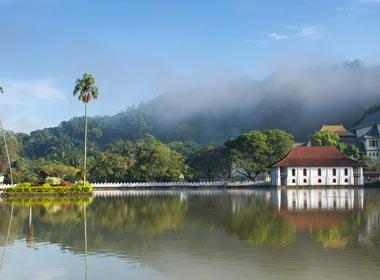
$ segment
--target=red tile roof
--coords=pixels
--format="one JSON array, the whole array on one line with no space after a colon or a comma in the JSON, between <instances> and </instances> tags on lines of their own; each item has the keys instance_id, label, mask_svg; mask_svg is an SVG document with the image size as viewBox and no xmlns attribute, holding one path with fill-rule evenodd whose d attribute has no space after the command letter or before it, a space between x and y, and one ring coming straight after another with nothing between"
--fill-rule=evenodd
<instances>
[{"instance_id":1,"label":"red tile roof","mask_svg":"<svg viewBox=\"0 0 380 280\"><path fill-rule=\"evenodd\" d=\"M335 147L331 146L316 146L308 147L302 146L298 146L293 148L285 158L275 164L273 167L333 167L356 166L361 166L360 162L351 159L347 157L342 153Z\"/></svg>"}]
</instances>

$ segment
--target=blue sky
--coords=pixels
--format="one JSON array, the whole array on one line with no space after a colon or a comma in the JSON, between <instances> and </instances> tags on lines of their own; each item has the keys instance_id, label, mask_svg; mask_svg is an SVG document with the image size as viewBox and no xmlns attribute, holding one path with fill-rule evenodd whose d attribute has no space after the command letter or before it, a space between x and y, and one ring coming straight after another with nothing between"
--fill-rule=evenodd
<instances>
[{"instance_id":1,"label":"blue sky","mask_svg":"<svg viewBox=\"0 0 380 280\"><path fill-rule=\"evenodd\" d=\"M7 90L0 98L0 115L6 128L18 131L30 131L38 128L55 125L61 121L83 113L82 105L71 95L75 80L85 72L94 73L101 92L101 98L90 105L91 115L113 114L163 93L201 86L209 86L223 81L248 77L254 79L262 79L269 73L277 70L318 64L337 63L358 58L371 65L379 63L380 37L380 0L339 0L225 1L190 1L64 0L0 0L0 84Z\"/></svg>"}]
</instances>

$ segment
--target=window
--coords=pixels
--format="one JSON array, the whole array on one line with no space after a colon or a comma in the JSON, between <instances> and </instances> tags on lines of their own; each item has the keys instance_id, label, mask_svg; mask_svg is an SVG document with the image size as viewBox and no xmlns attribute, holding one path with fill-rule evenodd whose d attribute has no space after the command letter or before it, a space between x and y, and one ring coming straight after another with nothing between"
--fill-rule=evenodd
<instances>
[{"instance_id":1,"label":"window","mask_svg":"<svg viewBox=\"0 0 380 280\"><path fill-rule=\"evenodd\" d=\"M321 169L318 169L318 176L322 176L322 172Z\"/></svg>"},{"instance_id":2,"label":"window","mask_svg":"<svg viewBox=\"0 0 380 280\"><path fill-rule=\"evenodd\" d=\"M292 176L296 176L296 170L294 169L292 169Z\"/></svg>"},{"instance_id":3,"label":"window","mask_svg":"<svg viewBox=\"0 0 380 280\"><path fill-rule=\"evenodd\" d=\"M332 172L333 172L333 176L336 176L336 169L334 168Z\"/></svg>"},{"instance_id":4,"label":"window","mask_svg":"<svg viewBox=\"0 0 380 280\"><path fill-rule=\"evenodd\" d=\"M322 183L322 180L320 179L318 179L318 183Z\"/></svg>"},{"instance_id":5,"label":"window","mask_svg":"<svg viewBox=\"0 0 380 280\"><path fill-rule=\"evenodd\" d=\"M307 176L307 169L303 169L303 176Z\"/></svg>"},{"instance_id":6,"label":"window","mask_svg":"<svg viewBox=\"0 0 380 280\"><path fill-rule=\"evenodd\" d=\"M369 147L378 147L378 140L369 140Z\"/></svg>"},{"instance_id":7,"label":"window","mask_svg":"<svg viewBox=\"0 0 380 280\"><path fill-rule=\"evenodd\" d=\"M348 168L345 168L344 171L345 176L348 176Z\"/></svg>"},{"instance_id":8,"label":"window","mask_svg":"<svg viewBox=\"0 0 380 280\"><path fill-rule=\"evenodd\" d=\"M297 181L294 179L292 179L292 183L295 183Z\"/></svg>"},{"instance_id":9,"label":"window","mask_svg":"<svg viewBox=\"0 0 380 280\"><path fill-rule=\"evenodd\" d=\"M303 179L303 182L306 183L307 183L307 179Z\"/></svg>"},{"instance_id":10,"label":"window","mask_svg":"<svg viewBox=\"0 0 380 280\"><path fill-rule=\"evenodd\" d=\"M333 179L333 183L336 183L336 179Z\"/></svg>"},{"instance_id":11,"label":"window","mask_svg":"<svg viewBox=\"0 0 380 280\"><path fill-rule=\"evenodd\" d=\"M345 178L345 183L348 183L348 178Z\"/></svg>"}]
</instances>

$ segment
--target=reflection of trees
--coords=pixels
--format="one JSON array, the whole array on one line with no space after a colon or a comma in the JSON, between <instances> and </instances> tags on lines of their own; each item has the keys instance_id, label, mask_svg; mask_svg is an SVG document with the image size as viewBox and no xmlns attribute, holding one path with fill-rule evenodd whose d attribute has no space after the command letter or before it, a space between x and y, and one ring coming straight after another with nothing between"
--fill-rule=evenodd
<instances>
[{"instance_id":1,"label":"reflection of trees","mask_svg":"<svg viewBox=\"0 0 380 280\"><path fill-rule=\"evenodd\" d=\"M284 245L290 242L293 236L293 229L291 225L279 216L277 212L272 210L269 204L244 196L235 198L234 203L238 205L237 210L232 214L232 204L230 195L223 195L216 197L191 197L182 203L179 196L146 196L109 198L95 199L87 208L86 214L87 232L90 249L102 248L109 239L119 243L124 242L126 234L132 234L135 238L144 236L151 238L169 231L181 229L192 230L196 229L221 230L236 236L252 245L259 244ZM62 202L58 203L45 201L33 206L33 239L58 243L65 247L69 247L76 251L83 252L84 237L83 232L84 220L84 212L83 203ZM28 229L29 205L21 202L16 205L14 220L16 225L14 231L18 235L26 236ZM4 229L6 225L0 222L0 226ZM4 217L10 216L8 208L8 214L4 213Z\"/></svg>"},{"instance_id":2,"label":"reflection of trees","mask_svg":"<svg viewBox=\"0 0 380 280\"><path fill-rule=\"evenodd\" d=\"M325 249L334 248L345 248L348 242L356 238L360 229L363 224L364 220L364 212L351 212L347 217L343 219L340 225L325 229L313 229L312 231L315 238L318 242L322 243Z\"/></svg>"},{"instance_id":3,"label":"reflection of trees","mask_svg":"<svg viewBox=\"0 0 380 280\"><path fill-rule=\"evenodd\" d=\"M203 198L196 197L194 201L190 200L189 210L187 213L188 217L195 223L199 223L209 228L217 228L222 229L231 234L237 235L239 239L245 241L249 244L254 245L261 245L263 244L277 246L282 246L286 245L292 241L294 234L294 228L288 221L279 216L278 212L272 209L270 204L253 197L248 198L244 196L234 198L235 201L240 202L240 206L234 213L231 211L232 205L231 197L227 196L221 196L217 198L213 197Z\"/></svg>"},{"instance_id":4,"label":"reflection of trees","mask_svg":"<svg viewBox=\"0 0 380 280\"><path fill-rule=\"evenodd\" d=\"M2 269L4 262L5 258L6 250L9 240L10 233L12 224L13 216L13 212L14 208L13 207L13 203L11 206L9 222L6 238L3 246L3 250L0 256L0 270Z\"/></svg>"},{"instance_id":5,"label":"reflection of trees","mask_svg":"<svg viewBox=\"0 0 380 280\"><path fill-rule=\"evenodd\" d=\"M159 236L175 231L179 235L200 230L212 232L224 232L241 240L250 245L260 245L285 246L293 240L296 227L288 218L272 208L270 204L252 196L223 194L216 196L188 196L186 200L182 203L179 196L151 196L119 197L95 199L84 209L85 202L45 201L33 205L30 201L14 203L12 227L9 237L10 242L20 236L25 237L28 232L29 204L32 204L33 218L33 239L37 241L46 241L59 244L63 247L78 252L85 252L85 236L88 237L88 249L96 251L107 249L125 251L132 247L138 252L149 249L148 244L153 244ZM351 240L355 239L364 220L364 213L352 211L345 214L339 222L329 226L321 227L313 226L309 227L315 238L327 248L336 247L343 247ZM0 235L5 236L9 225L10 211L10 205L0 204ZM84 217L86 213L86 233L84 235Z\"/></svg>"},{"instance_id":6,"label":"reflection of trees","mask_svg":"<svg viewBox=\"0 0 380 280\"><path fill-rule=\"evenodd\" d=\"M154 235L169 230L173 230L178 228L182 222L185 211L185 205L181 202L179 197L129 197L125 198L95 200L93 205L91 205L91 211L89 214L89 218L96 219L96 223L103 227L116 231L129 232L134 231L145 234Z\"/></svg>"},{"instance_id":7,"label":"reflection of trees","mask_svg":"<svg viewBox=\"0 0 380 280\"><path fill-rule=\"evenodd\" d=\"M269 204L262 202L260 203L255 203L248 207L240 209L236 214L232 216L231 221L228 227L228 231L236 233L240 239L246 241L252 245L267 244L277 246L284 246L290 243L293 239L295 230L291 223L284 219L271 209Z\"/></svg>"}]
</instances>

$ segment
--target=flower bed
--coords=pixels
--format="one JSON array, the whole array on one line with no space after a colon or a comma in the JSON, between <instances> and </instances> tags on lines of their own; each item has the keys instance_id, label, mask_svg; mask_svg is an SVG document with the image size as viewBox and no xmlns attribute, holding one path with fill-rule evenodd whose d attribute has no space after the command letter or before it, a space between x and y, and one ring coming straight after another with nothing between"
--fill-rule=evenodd
<instances>
[{"instance_id":1,"label":"flower bed","mask_svg":"<svg viewBox=\"0 0 380 280\"><path fill-rule=\"evenodd\" d=\"M91 184L87 182L83 187L83 183L77 183L72 185L66 186L52 186L46 183L42 185L34 186L30 183L21 183L11 188L4 189L2 196L4 197L25 196L32 196L49 195L68 196L86 194L92 194L93 188Z\"/></svg>"}]
</instances>

